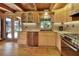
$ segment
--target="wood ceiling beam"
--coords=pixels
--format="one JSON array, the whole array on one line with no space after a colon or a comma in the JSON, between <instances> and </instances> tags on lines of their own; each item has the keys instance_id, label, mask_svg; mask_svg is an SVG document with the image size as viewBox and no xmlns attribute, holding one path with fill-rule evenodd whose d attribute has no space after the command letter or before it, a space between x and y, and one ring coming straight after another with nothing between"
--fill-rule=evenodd
<instances>
[{"instance_id":1,"label":"wood ceiling beam","mask_svg":"<svg viewBox=\"0 0 79 59\"><path fill-rule=\"evenodd\" d=\"M56 3L53 8L54 9L56 9L58 5L58 3Z\"/></svg>"},{"instance_id":2,"label":"wood ceiling beam","mask_svg":"<svg viewBox=\"0 0 79 59\"><path fill-rule=\"evenodd\" d=\"M55 5L55 3L51 3L50 6L49 10L52 10Z\"/></svg>"},{"instance_id":3,"label":"wood ceiling beam","mask_svg":"<svg viewBox=\"0 0 79 59\"><path fill-rule=\"evenodd\" d=\"M0 12L5 13L6 11L5 10L1 10L0 8Z\"/></svg>"},{"instance_id":4,"label":"wood ceiling beam","mask_svg":"<svg viewBox=\"0 0 79 59\"><path fill-rule=\"evenodd\" d=\"M37 11L37 7L35 3L33 3L35 11Z\"/></svg>"},{"instance_id":5,"label":"wood ceiling beam","mask_svg":"<svg viewBox=\"0 0 79 59\"><path fill-rule=\"evenodd\" d=\"M22 5L21 3L14 3L14 4L19 11L25 11L25 10Z\"/></svg>"},{"instance_id":6,"label":"wood ceiling beam","mask_svg":"<svg viewBox=\"0 0 79 59\"><path fill-rule=\"evenodd\" d=\"M68 3L56 3L53 8L53 10L59 9L65 7L65 5Z\"/></svg>"},{"instance_id":7,"label":"wood ceiling beam","mask_svg":"<svg viewBox=\"0 0 79 59\"><path fill-rule=\"evenodd\" d=\"M7 12L14 12L16 11L6 5L2 3L0 3L0 8L1 10L5 10Z\"/></svg>"},{"instance_id":8,"label":"wood ceiling beam","mask_svg":"<svg viewBox=\"0 0 79 59\"><path fill-rule=\"evenodd\" d=\"M32 10L36 10L36 7L34 3L28 3L29 8Z\"/></svg>"},{"instance_id":9,"label":"wood ceiling beam","mask_svg":"<svg viewBox=\"0 0 79 59\"><path fill-rule=\"evenodd\" d=\"M0 10L2 10L6 12L14 12L9 10L8 10L2 7L0 7Z\"/></svg>"}]
</instances>

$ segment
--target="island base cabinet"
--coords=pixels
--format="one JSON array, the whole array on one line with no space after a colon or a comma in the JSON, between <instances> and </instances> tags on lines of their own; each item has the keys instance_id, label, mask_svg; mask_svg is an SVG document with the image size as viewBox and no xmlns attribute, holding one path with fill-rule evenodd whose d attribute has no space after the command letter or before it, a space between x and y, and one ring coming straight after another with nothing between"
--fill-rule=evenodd
<instances>
[{"instance_id":1,"label":"island base cabinet","mask_svg":"<svg viewBox=\"0 0 79 59\"><path fill-rule=\"evenodd\" d=\"M55 46L56 34L57 33L51 32L40 32L39 35L39 46Z\"/></svg>"},{"instance_id":2,"label":"island base cabinet","mask_svg":"<svg viewBox=\"0 0 79 59\"><path fill-rule=\"evenodd\" d=\"M20 32L19 35L18 44L27 46L27 32Z\"/></svg>"},{"instance_id":3,"label":"island base cabinet","mask_svg":"<svg viewBox=\"0 0 79 59\"><path fill-rule=\"evenodd\" d=\"M27 32L27 45L31 47L37 47L38 45L38 32Z\"/></svg>"}]
</instances>

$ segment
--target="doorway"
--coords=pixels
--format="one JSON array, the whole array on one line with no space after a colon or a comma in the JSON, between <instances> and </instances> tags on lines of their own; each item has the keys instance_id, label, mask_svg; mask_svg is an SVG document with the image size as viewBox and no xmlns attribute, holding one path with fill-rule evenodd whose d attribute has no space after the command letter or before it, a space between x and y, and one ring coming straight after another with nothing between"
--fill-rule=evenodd
<instances>
[{"instance_id":1,"label":"doorway","mask_svg":"<svg viewBox=\"0 0 79 59\"><path fill-rule=\"evenodd\" d=\"M5 21L5 25L6 33L6 40L9 41L16 41L18 39L18 35L20 28L20 21L18 20L12 20L11 18L7 17Z\"/></svg>"}]
</instances>

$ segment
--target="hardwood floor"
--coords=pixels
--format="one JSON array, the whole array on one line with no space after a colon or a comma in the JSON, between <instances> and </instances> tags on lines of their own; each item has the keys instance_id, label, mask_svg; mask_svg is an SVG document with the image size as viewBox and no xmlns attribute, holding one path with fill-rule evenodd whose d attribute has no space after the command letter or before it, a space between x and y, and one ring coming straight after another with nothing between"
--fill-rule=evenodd
<instances>
[{"instance_id":1,"label":"hardwood floor","mask_svg":"<svg viewBox=\"0 0 79 59\"><path fill-rule=\"evenodd\" d=\"M0 44L0 56L60 56L60 55L56 47L29 47L17 46L19 45L15 42L5 42L1 41Z\"/></svg>"}]
</instances>

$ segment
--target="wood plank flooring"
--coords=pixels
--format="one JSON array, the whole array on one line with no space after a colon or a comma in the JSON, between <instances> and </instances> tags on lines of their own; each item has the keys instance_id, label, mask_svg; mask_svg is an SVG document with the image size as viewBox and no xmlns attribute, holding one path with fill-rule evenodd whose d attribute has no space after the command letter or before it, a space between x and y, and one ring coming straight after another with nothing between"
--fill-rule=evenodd
<instances>
[{"instance_id":1,"label":"wood plank flooring","mask_svg":"<svg viewBox=\"0 0 79 59\"><path fill-rule=\"evenodd\" d=\"M0 56L60 56L60 55L56 47L26 47L20 46L15 42L5 42L1 41L0 44Z\"/></svg>"}]
</instances>

